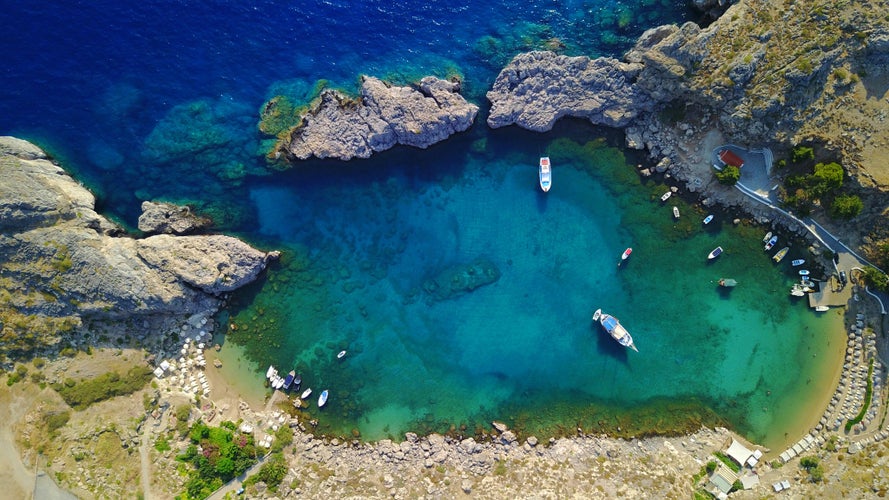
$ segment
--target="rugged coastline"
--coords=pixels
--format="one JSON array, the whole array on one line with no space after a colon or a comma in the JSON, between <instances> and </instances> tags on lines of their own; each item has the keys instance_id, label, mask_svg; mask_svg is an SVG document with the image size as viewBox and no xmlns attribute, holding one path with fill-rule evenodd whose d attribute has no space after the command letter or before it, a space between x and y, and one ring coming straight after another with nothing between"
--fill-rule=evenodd
<instances>
[{"instance_id":1,"label":"rugged coastline","mask_svg":"<svg viewBox=\"0 0 889 500\"><path fill-rule=\"evenodd\" d=\"M490 443L481 444L469 439L457 442L441 436L419 437L408 435L403 443L380 442L372 445L298 434L293 445L293 467L301 473L288 478L287 486L274 495L261 489L253 493L267 497L275 495L398 497L517 496L561 497L574 495L684 497L690 495L689 478L698 473L712 452L724 448L731 435L723 429L706 430L678 439L625 440L594 436L554 440L547 445L530 439L520 444L506 428ZM725 143L727 134L718 130L746 129L743 122L723 128L721 111L703 106L688 111L684 120L666 124L655 111L654 101L649 101L636 112L593 109L578 111L554 110L544 118L527 122L542 130L561 115L597 117L598 123L614 126L628 126L628 143L648 149L656 160L669 157L665 171L685 183L688 190L702 193L707 202L742 207L763 223L771 222L773 215L743 196L712 181L707 154L713 145ZM180 281L185 289L197 287L210 295L190 297L184 290L156 302L183 306L194 303L199 309L175 309L180 318L219 307L218 295L255 278L268 256L254 254L226 239L176 240L165 237L143 244L131 254L119 249L121 260L143 261L147 267L162 270L159 282ZM886 462L881 455L885 444L876 445L843 461L840 454L821 453L830 460L830 482L838 488L804 484L808 476L796 469L784 469L794 479L794 494L877 496L887 486ZM45 210L43 215L19 219L35 226L54 219L85 220L83 227L108 238L120 231L94 214L87 195L71 195L73 210ZM194 267L170 269L170 260L163 252L172 245L189 255L202 254L211 247L219 263L244 259L250 271L225 277L204 274L205 262L192 259ZM281 413L255 411L230 400L213 408L215 414L198 410L189 418L218 422L223 418L268 421ZM160 411L139 424L158 433L176 424L171 412ZM649 49L682 32L695 32L692 26L651 32L645 38ZM175 472L175 459L150 450L154 470ZM121 316L144 313L144 306L134 301L108 299L116 311L121 304L129 305ZM773 141L784 134L750 127L763 135L746 139L750 142ZM12 155L30 162L44 160L39 152L23 147L23 152ZM120 438L129 447L139 446L139 435L122 431ZM855 462L861 459L861 466L877 465L875 473L856 473ZM68 265L59 249L49 259L64 268ZM876 168L863 162L856 166L865 175ZM784 475L780 469L762 471L772 479ZM102 319L104 303L88 309ZM84 237L71 243L93 245L93 239ZM842 154L853 158L864 151L848 150ZM738 495L761 496L762 489ZM163 326L169 329L178 328L173 319ZM300 426L296 420L284 420L289 425ZM84 483L84 495L94 490ZM858 489L858 480L871 486ZM84 318L73 320L75 325L84 323ZM537 54L538 61L552 56ZM60 173L50 170L47 179ZM89 296L89 291L81 291L78 296ZM793 137L807 133L801 128ZM748 9L752 2L737 7Z\"/></svg>"}]
</instances>

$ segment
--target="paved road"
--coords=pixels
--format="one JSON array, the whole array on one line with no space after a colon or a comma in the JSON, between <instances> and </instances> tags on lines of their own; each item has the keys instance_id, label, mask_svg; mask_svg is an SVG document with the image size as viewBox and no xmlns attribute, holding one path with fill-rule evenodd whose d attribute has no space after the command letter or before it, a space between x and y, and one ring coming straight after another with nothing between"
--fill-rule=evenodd
<instances>
[{"instance_id":1,"label":"paved road","mask_svg":"<svg viewBox=\"0 0 889 500\"><path fill-rule=\"evenodd\" d=\"M242 483L249 477L256 473L264 463L269 454L267 454L259 458L257 463L242 474L227 483L208 497L207 500L222 500L226 494L230 493L234 494L241 486Z\"/></svg>"}]
</instances>

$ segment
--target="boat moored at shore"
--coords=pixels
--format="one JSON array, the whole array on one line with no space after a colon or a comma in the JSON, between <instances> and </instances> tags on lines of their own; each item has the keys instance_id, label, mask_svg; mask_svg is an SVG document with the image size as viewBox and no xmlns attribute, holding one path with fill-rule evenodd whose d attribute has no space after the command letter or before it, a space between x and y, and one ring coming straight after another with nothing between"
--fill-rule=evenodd
<instances>
[{"instance_id":1,"label":"boat moored at shore","mask_svg":"<svg viewBox=\"0 0 889 500\"><path fill-rule=\"evenodd\" d=\"M318 400L318 404L319 408L324 406L327 402L329 393L328 390L324 390L320 395Z\"/></svg>"},{"instance_id":2,"label":"boat moored at shore","mask_svg":"<svg viewBox=\"0 0 889 500\"><path fill-rule=\"evenodd\" d=\"M622 326L617 318L608 314L602 313L601 309L597 309L592 317L593 321L598 321L606 331L608 333L621 345L632 349L637 352L639 351L635 346L632 338L628 331Z\"/></svg>"},{"instance_id":3,"label":"boat moored at shore","mask_svg":"<svg viewBox=\"0 0 889 500\"><path fill-rule=\"evenodd\" d=\"M777 263L781 263L780 262L786 255L789 251L789 247L785 247L781 249L771 258Z\"/></svg>"},{"instance_id":4,"label":"boat moored at shore","mask_svg":"<svg viewBox=\"0 0 889 500\"><path fill-rule=\"evenodd\" d=\"M777 235L771 237L765 245L764 249L767 251L771 250L776 243L777 243L778 239Z\"/></svg>"}]
</instances>

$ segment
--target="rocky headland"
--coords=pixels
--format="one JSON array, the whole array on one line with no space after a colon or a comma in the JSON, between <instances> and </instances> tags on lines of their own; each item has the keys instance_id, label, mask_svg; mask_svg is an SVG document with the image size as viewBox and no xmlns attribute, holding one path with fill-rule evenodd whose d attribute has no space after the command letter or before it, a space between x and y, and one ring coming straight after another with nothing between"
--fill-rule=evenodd
<instances>
[{"instance_id":1,"label":"rocky headland","mask_svg":"<svg viewBox=\"0 0 889 500\"><path fill-rule=\"evenodd\" d=\"M143 339L170 318L183 319L198 313L209 314L221 305L224 295L256 279L272 255L255 249L237 239L222 235L178 236L163 234L137 239L127 236L121 228L95 212L95 197L36 147L26 141L2 136L0 143L0 217L0 331L0 353L12 358L35 349L77 347L78 342L116 333Z\"/></svg>"},{"instance_id":2,"label":"rocky headland","mask_svg":"<svg viewBox=\"0 0 889 500\"><path fill-rule=\"evenodd\" d=\"M478 106L467 102L459 93L461 87L459 82L426 77L414 86L393 86L379 79L365 76L362 80L359 96L354 98L335 90L324 90L306 112L298 117L298 125L285 133L272 154L277 159L285 158L290 161L303 160L313 157L345 160L370 157L374 153L384 151L398 144L424 148L441 141L456 133L467 130L472 124L478 111ZM274 112L268 107L276 105L274 100L267 103L264 115Z\"/></svg>"},{"instance_id":3,"label":"rocky headland","mask_svg":"<svg viewBox=\"0 0 889 500\"><path fill-rule=\"evenodd\" d=\"M685 182L689 188L727 205L741 205L755 214L760 210L741 195L712 181L710 156L712 148L728 142L748 147L770 147L779 158L794 145L803 143L820 147L825 155L837 157L863 193L878 193L861 216L863 229L885 227L884 200L878 195L889 188L889 169L885 168L889 138L889 101L885 97L889 84L889 32L884 21L887 10L886 2L864 3L808 2L804 4L772 0L740 1L706 29L692 23L656 27L645 32L622 59L570 57L544 52L521 53L503 69L487 95L493 106L487 122L493 128L514 124L534 131L547 131L560 116L586 118L593 123L626 129L628 147L647 150L655 163L660 163L669 174ZM850 228L837 225L830 228L846 236ZM848 237L860 243L854 229Z\"/></svg>"}]
</instances>

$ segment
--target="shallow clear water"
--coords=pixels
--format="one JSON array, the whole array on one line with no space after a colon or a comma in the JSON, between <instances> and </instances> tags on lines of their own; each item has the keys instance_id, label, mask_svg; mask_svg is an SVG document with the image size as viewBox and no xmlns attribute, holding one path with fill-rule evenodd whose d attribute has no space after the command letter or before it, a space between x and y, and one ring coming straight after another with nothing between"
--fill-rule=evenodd
<instances>
[{"instance_id":1,"label":"shallow clear water","mask_svg":"<svg viewBox=\"0 0 889 500\"><path fill-rule=\"evenodd\" d=\"M690 428L702 423L726 423L761 441L777 441L826 378L839 343L826 344L839 322L836 316L817 317L785 296L791 277L768 260L760 248L760 228L732 227L725 213L704 229L697 210L674 197L683 214L678 224L658 199L665 187L637 178L634 159L602 140L605 131L569 121L547 134L485 128L485 93L500 67L519 51L563 45L567 54L620 55L646 27L690 19L683 0L526 2L521 10L501 0L466 3L435 1L417 3L314 1L297 3L267 1L220 5L178 1L7 4L0 12L1 31L0 132L35 140L99 194L100 210L134 226L142 199L185 201L213 217L219 228L285 254L266 279L233 297L234 335L259 372L269 363L300 368L307 386L330 388L331 398L324 412L309 410L322 431L379 438L412 429L444 431L462 425L469 434L498 418L527 433L572 433L577 426L630 435ZM428 74L462 74L466 96L482 106L478 126L426 151L398 148L363 162L309 161L286 173L269 173L261 157L270 141L257 132L258 111L265 100L279 93L298 100L310 98L319 78L352 91L361 72L403 82ZM617 316L634 335L640 353L624 351L589 320L599 307ZM497 281L451 297L442 292L452 280L466 287L470 263L476 271L496 268ZM554 189L546 196L536 188L536 159L544 153L554 158ZM740 285L729 293L714 286L721 275L736 278ZM635 248L629 263L619 271L616 262L626 246ZM719 244L727 253L708 266L705 255ZM339 362L334 354L344 348L349 354Z\"/></svg>"}]
</instances>

